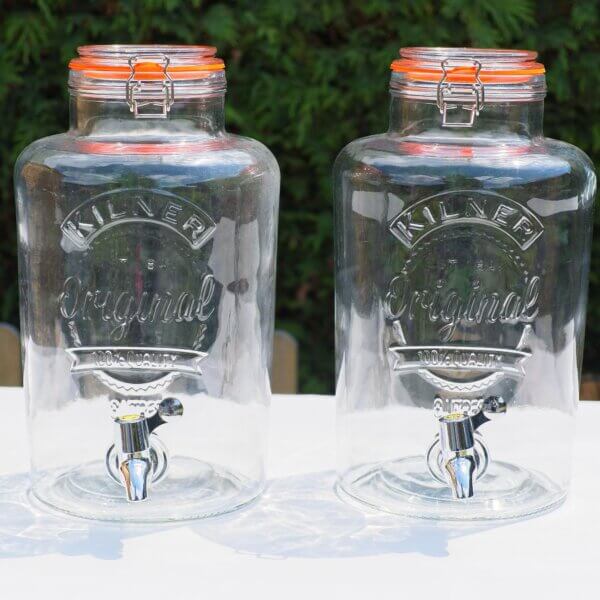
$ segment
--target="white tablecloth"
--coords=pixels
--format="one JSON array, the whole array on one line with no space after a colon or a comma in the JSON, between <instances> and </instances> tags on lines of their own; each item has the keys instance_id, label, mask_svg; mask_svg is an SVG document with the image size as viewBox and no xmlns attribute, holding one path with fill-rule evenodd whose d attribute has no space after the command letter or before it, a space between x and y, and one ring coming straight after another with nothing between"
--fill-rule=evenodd
<instances>
[{"instance_id":1,"label":"white tablecloth","mask_svg":"<svg viewBox=\"0 0 600 600\"><path fill-rule=\"evenodd\" d=\"M599 448L600 403L580 403L572 492L566 504L550 514L518 522L474 525L451 525L362 512L339 501L332 490L334 478L334 398L311 396L275 397L272 410L269 472L270 486L264 497L249 508L227 516L173 526L123 526L66 518L31 508L26 499L28 461L22 390L0 387L2 414L0 425L0 598L10 600L25 598L73 600L148 599L229 599L294 600L348 599L377 600L479 598L483 600L560 599L598 598L600 594L600 479Z\"/></svg>"}]
</instances>

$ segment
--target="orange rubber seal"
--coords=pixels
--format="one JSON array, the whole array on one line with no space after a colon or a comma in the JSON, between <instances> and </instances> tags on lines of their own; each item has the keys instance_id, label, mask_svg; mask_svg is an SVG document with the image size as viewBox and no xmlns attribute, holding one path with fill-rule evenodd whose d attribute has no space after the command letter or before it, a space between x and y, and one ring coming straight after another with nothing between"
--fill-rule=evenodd
<instances>
[{"instance_id":1,"label":"orange rubber seal","mask_svg":"<svg viewBox=\"0 0 600 600\"><path fill-rule=\"evenodd\" d=\"M214 46L195 45L120 45L96 45L82 46L77 49L79 56L70 61L69 69L91 79L108 80L130 80L145 81L170 79L175 81L200 79L208 76L212 73L224 70L225 66L223 61L215 56L217 50Z\"/></svg>"},{"instance_id":2,"label":"orange rubber seal","mask_svg":"<svg viewBox=\"0 0 600 600\"><path fill-rule=\"evenodd\" d=\"M482 68L479 73L479 78L482 83L500 84L505 83L525 83L533 77L545 74L545 68L541 63L531 62L525 62L522 68L490 69ZM441 67L433 68L429 65L424 65L423 62L402 58L394 60L389 67L393 72L405 74L409 80L427 82L439 82L445 73ZM471 83L476 75L476 67L470 65L466 66L452 66L446 68L446 81L458 83Z\"/></svg>"},{"instance_id":3,"label":"orange rubber seal","mask_svg":"<svg viewBox=\"0 0 600 600\"><path fill-rule=\"evenodd\" d=\"M131 76L132 67L124 65L109 64L92 59L81 57L72 59L69 64L69 69L82 72L87 77L95 79L122 80L128 80ZM224 70L225 66L223 60L212 57L204 59L200 64L176 65L169 64L166 69L166 73L174 80L191 80L206 77L212 72ZM156 62L138 62L133 65L134 80L160 80L164 79L165 70L164 65Z\"/></svg>"}]
</instances>

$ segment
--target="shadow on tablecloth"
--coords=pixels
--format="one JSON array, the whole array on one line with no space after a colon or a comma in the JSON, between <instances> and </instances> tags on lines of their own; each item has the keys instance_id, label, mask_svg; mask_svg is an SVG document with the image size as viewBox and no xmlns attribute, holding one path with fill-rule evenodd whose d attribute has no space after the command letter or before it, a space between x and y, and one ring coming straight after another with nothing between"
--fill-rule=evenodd
<instances>
[{"instance_id":1,"label":"shadow on tablecloth","mask_svg":"<svg viewBox=\"0 0 600 600\"><path fill-rule=\"evenodd\" d=\"M336 558L376 556L386 554L415 553L433 557L449 556L448 541L453 538L475 534L507 523L466 524L409 519L381 513L362 511L340 500L334 490L335 472L328 471L294 476L272 480L265 494L248 509L227 515L197 522L190 526L198 535L237 551L267 558Z\"/></svg>"},{"instance_id":2,"label":"shadow on tablecloth","mask_svg":"<svg viewBox=\"0 0 600 600\"><path fill-rule=\"evenodd\" d=\"M341 501L333 491L334 473L329 471L293 476L272 480L263 496L246 508L231 514L198 521L167 525L128 525L73 518L45 510L30 503L27 492L29 478L23 474L0 478L0 559L53 554L72 556L92 556L99 559L114 560L122 557L124 540L150 535L166 529L186 528L205 539L245 554L274 559L297 557L306 558L335 558L375 556L389 554L415 553L432 557L449 556L448 543L452 538L475 534L510 522L479 524L456 524L402 518L379 513L366 513Z\"/></svg>"},{"instance_id":3,"label":"shadow on tablecloth","mask_svg":"<svg viewBox=\"0 0 600 600\"><path fill-rule=\"evenodd\" d=\"M92 556L99 559L114 560L121 558L125 539L156 533L158 526L127 525L110 523L73 518L45 510L31 503L28 496L29 478L25 473L8 477L0 477L0 559L7 558L30 557L51 554L62 554L68 556Z\"/></svg>"}]
</instances>

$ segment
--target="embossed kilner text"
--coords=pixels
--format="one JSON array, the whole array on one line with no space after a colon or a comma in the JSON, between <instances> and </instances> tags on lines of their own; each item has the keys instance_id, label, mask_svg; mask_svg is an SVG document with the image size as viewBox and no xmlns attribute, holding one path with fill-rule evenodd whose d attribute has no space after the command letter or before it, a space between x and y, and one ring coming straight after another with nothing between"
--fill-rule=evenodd
<instances>
[{"instance_id":1,"label":"embossed kilner text","mask_svg":"<svg viewBox=\"0 0 600 600\"><path fill-rule=\"evenodd\" d=\"M71 212L61 224L61 228L65 235L77 246L84 249L102 232L116 225L136 222L151 223L168 228L187 241L192 248L199 249L214 232L215 224L211 217L194 204L182 198L165 192L149 191L132 189L105 193L86 201Z\"/></svg>"},{"instance_id":2,"label":"embossed kilner text","mask_svg":"<svg viewBox=\"0 0 600 600\"><path fill-rule=\"evenodd\" d=\"M446 225L457 224L476 224L489 226L501 231L517 244L521 250L528 249L543 232L543 227L538 218L526 207L510 199L493 194L478 191L476 195L466 192L446 193L424 199L413 204L398 214L389 224L390 232L408 248L412 248L428 235Z\"/></svg>"}]
</instances>

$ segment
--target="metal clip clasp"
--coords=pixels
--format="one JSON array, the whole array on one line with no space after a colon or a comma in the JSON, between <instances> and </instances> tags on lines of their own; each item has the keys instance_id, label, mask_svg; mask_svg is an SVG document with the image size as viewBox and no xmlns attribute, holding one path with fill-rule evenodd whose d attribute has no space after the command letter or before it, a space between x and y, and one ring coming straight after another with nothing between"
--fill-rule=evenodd
<instances>
[{"instance_id":1,"label":"metal clip clasp","mask_svg":"<svg viewBox=\"0 0 600 600\"><path fill-rule=\"evenodd\" d=\"M471 65L465 65L463 61L459 63L447 59L441 62L443 74L437 88L437 105L442 116L442 127L467 128L472 127L484 104L484 86L479 76L481 69L481 62L472 59ZM449 73L448 68L452 66L459 68L474 68L473 82L448 82ZM458 107L469 111L469 121L448 121L448 112Z\"/></svg>"},{"instance_id":2,"label":"metal clip clasp","mask_svg":"<svg viewBox=\"0 0 600 600\"><path fill-rule=\"evenodd\" d=\"M126 99L130 109L135 118L167 118L169 112L174 101L174 83L168 72L169 58L163 54L158 55L140 55L132 56L129 60L130 74L126 84ZM146 62L157 63L161 65L163 78L158 80L153 78L143 79L143 71L136 71L136 65ZM158 107L158 110L143 112L143 108Z\"/></svg>"}]
</instances>

